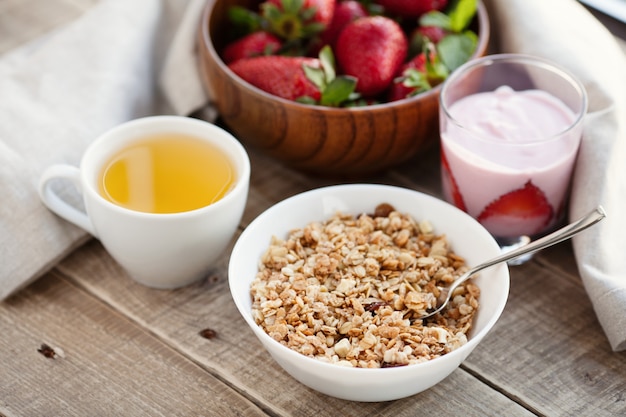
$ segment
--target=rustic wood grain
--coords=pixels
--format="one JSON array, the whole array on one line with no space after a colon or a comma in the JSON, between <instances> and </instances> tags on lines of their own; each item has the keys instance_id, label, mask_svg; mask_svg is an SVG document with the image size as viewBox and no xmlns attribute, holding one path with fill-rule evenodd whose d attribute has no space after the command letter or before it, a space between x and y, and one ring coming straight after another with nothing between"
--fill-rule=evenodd
<instances>
[{"instance_id":1,"label":"rustic wood grain","mask_svg":"<svg viewBox=\"0 0 626 417\"><path fill-rule=\"evenodd\" d=\"M612 353L593 311L592 306L580 281L558 267L543 267L544 260L511 268L511 290L508 303L502 316L492 331L462 366L485 378L521 403L543 415L579 415L608 416L625 415L626 405L626 352Z\"/></svg>"},{"instance_id":2,"label":"rustic wood grain","mask_svg":"<svg viewBox=\"0 0 626 417\"><path fill-rule=\"evenodd\" d=\"M257 340L237 311L228 291L225 269L228 258L224 258L214 274L203 281L189 287L173 291L155 291L133 283L110 258L98 242L93 241L64 261L59 269L72 280L157 336L170 346L201 365L220 380L228 381L234 389L273 415L294 416L342 415L346 416L383 415L414 416L417 409L451 415L462 412L477 416L487 415L495 411L498 415L522 416L530 414L517 404L466 372L458 370L442 383L430 390L407 399L386 403L355 403L329 397L309 389L295 381L277 365ZM210 340L203 339L198 333L205 328L213 329L217 337ZM468 410L468 404L472 404L472 410Z\"/></svg>"},{"instance_id":3,"label":"rustic wood grain","mask_svg":"<svg viewBox=\"0 0 626 417\"><path fill-rule=\"evenodd\" d=\"M148 331L112 309L100 301L53 275L49 275L0 305L0 413L9 416L81 416L146 415L155 416L218 415L265 415L258 408L193 362L181 355ZM55 357L46 357L40 351L44 343L56 351Z\"/></svg>"}]
</instances>

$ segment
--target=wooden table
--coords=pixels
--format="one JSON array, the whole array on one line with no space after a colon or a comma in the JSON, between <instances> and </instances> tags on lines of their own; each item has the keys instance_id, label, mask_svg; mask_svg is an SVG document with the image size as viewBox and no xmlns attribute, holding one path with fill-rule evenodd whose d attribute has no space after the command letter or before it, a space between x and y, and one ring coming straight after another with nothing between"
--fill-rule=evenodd
<instances>
[{"instance_id":1,"label":"wooden table","mask_svg":"<svg viewBox=\"0 0 626 417\"><path fill-rule=\"evenodd\" d=\"M205 281L172 292L148 289L131 281L95 240L91 240L58 265L51 272L0 305L0 415L7 416L339 416L414 416L418 415L515 416L626 416L626 352L613 353L597 320L578 273L570 243L564 243L536 255L532 261L511 269L511 294L506 309L493 330L456 372L432 389L406 399L380 403L356 403L325 396L300 385L275 364L245 324L230 297L226 272L229 258L227 253ZM10 49L73 18L93 4L94 0L0 0L0 52ZM252 174L249 201L239 231L266 208L285 197L316 187L345 181L314 178L289 169L251 150ZM439 196L438 154L436 150L383 175L362 179L371 182L399 185Z\"/></svg>"}]
</instances>

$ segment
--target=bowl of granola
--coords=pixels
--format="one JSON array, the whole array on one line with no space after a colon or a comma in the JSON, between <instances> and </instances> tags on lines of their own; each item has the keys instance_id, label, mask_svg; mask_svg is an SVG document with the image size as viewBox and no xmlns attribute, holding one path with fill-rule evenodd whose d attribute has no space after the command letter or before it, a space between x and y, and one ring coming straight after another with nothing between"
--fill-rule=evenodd
<instances>
[{"instance_id":1,"label":"bowl of granola","mask_svg":"<svg viewBox=\"0 0 626 417\"><path fill-rule=\"evenodd\" d=\"M421 320L420 315L434 307L442 290L470 267L500 254L499 247L491 235L470 216L438 198L405 188L371 184L349 184L320 188L296 195L276 204L261 214L242 232L233 249L229 266L229 286L236 306L253 333L278 364L296 380L324 394L353 401L387 401L414 395L440 382L458 367L492 328L504 309L509 292L509 271L505 263L483 271L455 291L451 307L429 319Z\"/></svg>"}]
</instances>

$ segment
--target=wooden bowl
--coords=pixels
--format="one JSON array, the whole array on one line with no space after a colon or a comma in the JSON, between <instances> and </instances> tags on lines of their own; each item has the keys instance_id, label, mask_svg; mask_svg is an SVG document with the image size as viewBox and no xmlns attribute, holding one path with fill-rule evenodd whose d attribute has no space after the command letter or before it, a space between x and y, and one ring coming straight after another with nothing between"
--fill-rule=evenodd
<instances>
[{"instance_id":1,"label":"wooden bowl","mask_svg":"<svg viewBox=\"0 0 626 417\"><path fill-rule=\"evenodd\" d=\"M235 4L253 9L258 4L258 0L209 0L204 8L198 33L199 65L205 87L211 96L224 123L244 144L252 146L294 168L312 173L326 175L361 175L382 171L401 164L432 145L438 138L438 99L441 86L413 97L393 102L355 108L335 108L305 105L269 94L251 85L233 73L224 63L218 53L228 41L229 23L226 11ZM486 54L489 35L489 20L484 5L480 3L474 26L480 40L473 58Z\"/></svg>"}]
</instances>

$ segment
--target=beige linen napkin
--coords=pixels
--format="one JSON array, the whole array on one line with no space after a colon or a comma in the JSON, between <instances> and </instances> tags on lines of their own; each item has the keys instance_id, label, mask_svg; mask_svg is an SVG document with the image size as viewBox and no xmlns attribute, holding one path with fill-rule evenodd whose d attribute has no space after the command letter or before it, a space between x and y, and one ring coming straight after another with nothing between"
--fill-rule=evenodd
<instances>
[{"instance_id":1,"label":"beige linen napkin","mask_svg":"<svg viewBox=\"0 0 626 417\"><path fill-rule=\"evenodd\" d=\"M69 25L0 58L0 196L0 300L38 277L88 237L84 232L55 216L41 204L36 189L38 180L44 168L54 163L78 164L85 147L102 132L126 120L166 110L156 85L156 70L164 59L170 41L185 11L186 0L100 0L92 9Z\"/></svg>"},{"instance_id":2,"label":"beige linen napkin","mask_svg":"<svg viewBox=\"0 0 626 417\"><path fill-rule=\"evenodd\" d=\"M589 105L582 142L574 177L570 208L570 218L574 219L582 216L599 204L603 205L607 213L607 219L573 239L573 243L577 262L582 279L598 318L614 351L626 349L626 228L626 168L626 58L614 38L584 7L572 0L520 0L510 1L488 0L487 4L497 33L499 51L531 54L550 59L573 72L583 83L588 93Z\"/></svg>"}]
</instances>

